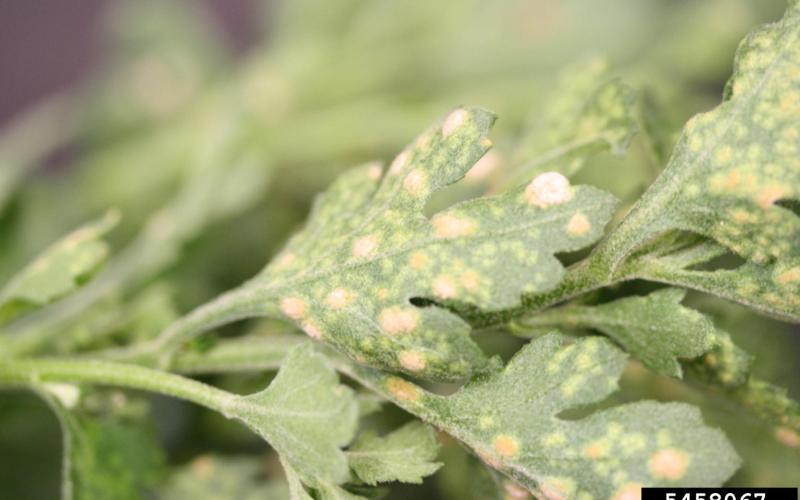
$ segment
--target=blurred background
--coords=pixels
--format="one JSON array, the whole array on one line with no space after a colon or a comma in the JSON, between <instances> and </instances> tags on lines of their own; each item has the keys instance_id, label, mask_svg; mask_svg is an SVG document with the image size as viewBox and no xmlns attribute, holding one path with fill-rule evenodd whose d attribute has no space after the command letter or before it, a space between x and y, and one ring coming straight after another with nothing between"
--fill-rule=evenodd
<instances>
[{"instance_id":1,"label":"blurred background","mask_svg":"<svg viewBox=\"0 0 800 500\"><path fill-rule=\"evenodd\" d=\"M501 170L522 135L549 127L561 95L616 78L635 89L641 130L624 156L601 152L573 180L596 184L631 204L659 172L685 119L718 104L739 41L758 24L779 18L786 4L778 0L502 0L498 1L278 0L75 0L1 0L0 15L0 282L68 230L114 206L125 216L111 237L116 251L106 271L42 331L38 351L75 352L147 338L186 310L254 275L303 221L314 195L344 168L375 159L387 162L418 133L457 104L484 106L500 115L493 136ZM167 498L281 498L279 466L260 440L220 417L174 401L111 391L97 394L96 414L141 422L153 447L136 451L149 468L149 492ZM25 393L0 394L0 499L56 499L60 467L58 423L39 400ZM688 400L701 405L708 420L726 429L746 463L733 484L784 485L800 471L797 451L781 445L757 419L686 386L633 368L619 400L651 397ZM688 302L710 314L756 356L756 373L800 395L797 333L784 324L758 317L725 303L693 294ZM390 498L485 498L468 483L470 461L459 447L444 439L445 469L420 487L393 488ZM208 379L234 391L263 388L268 374ZM384 430L408 417L386 408L368 418L367 425ZM510 353L517 340L484 339L488 349ZM491 175L482 184L448 196L468 196L491 185ZM221 334L235 335L246 329L271 329L271 325L247 324ZM648 285L635 283L623 291L646 290ZM209 461L214 460L213 481L205 475Z\"/></svg>"}]
</instances>

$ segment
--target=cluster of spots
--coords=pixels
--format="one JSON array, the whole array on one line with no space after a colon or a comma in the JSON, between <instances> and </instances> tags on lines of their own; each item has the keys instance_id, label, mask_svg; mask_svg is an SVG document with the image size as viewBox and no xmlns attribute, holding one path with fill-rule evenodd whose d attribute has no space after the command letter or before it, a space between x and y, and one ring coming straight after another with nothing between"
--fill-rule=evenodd
<instances>
[{"instance_id":1,"label":"cluster of spots","mask_svg":"<svg viewBox=\"0 0 800 500\"><path fill-rule=\"evenodd\" d=\"M562 204L571 200L573 196L573 192L568 179L558 172L547 172L539 175L532 180L525 189L524 194L526 200L528 204L544 209L554 205Z\"/></svg>"},{"instance_id":2,"label":"cluster of spots","mask_svg":"<svg viewBox=\"0 0 800 500\"><path fill-rule=\"evenodd\" d=\"M648 468L651 474L654 478L672 481L680 480L685 474L688 468L690 459L688 454L684 451L672 448L662 450L658 451L651 456L648 462Z\"/></svg>"}]
</instances>

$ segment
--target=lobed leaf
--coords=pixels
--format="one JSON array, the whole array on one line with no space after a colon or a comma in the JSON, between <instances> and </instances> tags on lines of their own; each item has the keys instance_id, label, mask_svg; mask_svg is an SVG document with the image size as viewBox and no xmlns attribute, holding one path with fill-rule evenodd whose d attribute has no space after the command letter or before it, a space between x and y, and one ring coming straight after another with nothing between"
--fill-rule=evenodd
<instances>
[{"instance_id":1,"label":"lobed leaf","mask_svg":"<svg viewBox=\"0 0 800 500\"><path fill-rule=\"evenodd\" d=\"M239 419L270 443L292 469L297 471L305 483L312 485L322 482L341 483L349 477L349 469L346 455L340 448L348 443L354 435L358 416L358 405L351 390L338 382L337 374L324 357L315 353L309 342L290 349L276 377L267 389L249 396L236 398L228 409L228 416Z\"/></svg>"},{"instance_id":2,"label":"lobed leaf","mask_svg":"<svg viewBox=\"0 0 800 500\"><path fill-rule=\"evenodd\" d=\"M421 483L423 478L436 472L442 464L433 462L437 456L439 447L433 429L420 422L413 421L383 437L379 437L373 433L364 433L352 444L347 453L351 467L360 480L370 485L374 485L380 482L400 481L410 483Z\"/></svg>"},{"instance_id":3,"label":"lobed leaf","mask_svg":"<svg viewBox=\"0 0 800 500\"><path fill-rule=\"evenodd\" d=\"M98 269L109 253L109 247L101 238L115 226L119 218L118 213L111 211L101 219L86 225L68 235L43 252L30 264L13 277L0 292L0 324L7 322L25 313L53 302L73 292L85 283Z\"/></svg>"},{"instance_id":4,"label":"lobed leaf","mask_svg":"<svg viewBox=\"0 0 800 500\"><path fill-rule=\"evenodd\" d=\"M800 322L800 219L791 207L800 197L800 18L800 4L792 0L783 19L752 32L739 46L733 75L726 88L724 102L714 110L696 116L688 122L665 170L606 244L614 267L649 239L671 230L690 231L713 239L747 260L747 264L733 270L706 271L665 267L657 261L643 265L641 276L707 291L748 305L768 314Z\"/></svg>"},{"instance_id":5,"label":"lobed leaf","mask_svg":"<svg viewBox=\"0 0 800 500\"><path fill-rule=\"evenodd\" d=\"M604 339L592 336L566 345L562 336L551 334L533 341L519 352L501 372L475 379L452 396L437 396L397 377L385 377L361 368L356 375L383 390L399 403L469 446L488 463L539 496L554 498L579 498L590 495L596 498L623 498L637 494L642 485L697 486L718 486L734 472L739 463L736 453L721 432L704 425L698 410L685 404L642 401L592 413L582 418L567 418L563 413L600 401L614 390L626 362L625 354Z\"/></svg>"},{"instance_id":6,"label":"lobed leaf","mask_svg":"<svg viewBox=\"0 0 800 500\"><path fill-rule=\"evenodd\" d=\"M545 311L520 321L523 326L591 328L599 331L615 340L628 352L658 373L679 378L683 375L679 358L689 359L696 358L710 350L715 344L715 330L712 322L702 314L680 304L686 294L685 290L670 288L654 292L644 297L629 297L594 306L573 305Z\"/></svg>"},{"instance_id":7,"label":"lobed leaf","mask_svg":"<svg viewBox=\"0 0 800 500\"><path fill-rule=\"evenodd\" d=\"M586 186L572 187L562 175L550 172L536 177L531 183L503 195L466 201L427 218L422 212L430 194L460 179L491 145L486 135L495 118L482 109L456 109L441 123L429 129L399 155L384 176L374 164L345 173L315 204L307 226L265 270L243 287L198 310L165 334L165 339L207 329L244 316L275 315L293 320L312 337L324 340L360 362L431 379L455 380L485 368L486 359L469 337L469 327L464 320L439 305L469 304L485 310L498 310L519 304L522 294L545 291L557 285L565 270L553 254L580 249L597 240L614 209L613 196Z\"/></svg>"}]
</instances>

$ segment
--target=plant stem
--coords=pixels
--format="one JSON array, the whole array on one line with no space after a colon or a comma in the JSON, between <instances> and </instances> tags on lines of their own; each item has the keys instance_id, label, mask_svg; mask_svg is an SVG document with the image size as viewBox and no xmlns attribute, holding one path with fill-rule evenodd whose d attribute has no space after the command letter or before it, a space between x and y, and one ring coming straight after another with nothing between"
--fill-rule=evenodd
<instances>
[{"instance_id":1,"label":"plant stem","mask_svg":"<svg viewBox=\"0 0 800 500\"><path fill-rule=\"evenodd\" d=\"M0 366L0 385L25 385L52 382L83 382L95 384L116 386L149 391L190 401L226 415L238 396L200 382L177 375L135 365L96 360L25 359L4 361Z\"/></svg>"}]
</instances>

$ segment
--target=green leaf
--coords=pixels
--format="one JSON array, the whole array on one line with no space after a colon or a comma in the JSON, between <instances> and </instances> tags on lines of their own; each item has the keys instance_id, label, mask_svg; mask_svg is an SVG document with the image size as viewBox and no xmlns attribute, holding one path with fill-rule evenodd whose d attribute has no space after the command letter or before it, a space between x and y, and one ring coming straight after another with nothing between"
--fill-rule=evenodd
<instances>
[{"instance_id":1,"label":"green leaf","mask_svg":"<svg viewBox=\"0 0 800 500\"><path fill-rule=\"evenodd\" d=\"M316 203L307 225L263 272L244 286L196 310L164 334L158 351L179 339L242 317L269 315L291 319L313 337L324 340L362 363L431 379L456 380L484 367L486 362L480 349L470 340L467 322L437 304L477 306L483 310L495 310L518 305L522 294L546 291L556 285L565 271L553 254L580 249L597 240L614 209L613 196L586 186L572 187L562 175L550 172L536 177L531 183L503 195L467 201L440 212L429 219L422 213L430 194L462 178L491 145L486 135L495 117L480 109L456 109L440 124L433 126L396 158L384 176L374 164L345 173ZM418 307L413 300L422 298L438 306Z\"/></svg>"},{"instance_id":2,"label":"green leaf","mask_svg":"<svg viewBox=\"0 0 800 500\"><path fill-rule=\"evenodd\" d=\"M776 431L779 435L793 433L800 433L800 404L788 396L787 390L755 377L752 373L753 357L735 344L728 333L717 329L715 336L715 345L711 351L688 365L696 377L705 383L722 391L725 395L751 410L760 417L778 426Z\"/></svg>"},{"instance_id":3,"label":"green leaf","mask_svg":"<svg viewBox=\"0 0 800 500\"><path fill-rule=\"evenodd\" d=\"M553 86L555 90L547 101L544 109L536 113L533 124L526 133L515 155L514 164L519 165L515 172L515 180L523 181L538 173L554 171L570 177L579 171L591 155L605 151L620 155L624 153L637 129L635 114L636 94L634 90L617 79L610 77L607 61L595 59L587 63L569 67L560 74Z\"/></svg>"},{"instance_id":4,"label":"green leaf","mask_svg":"<svg viewBox=\"0 0 800 500\"><path fill-rule=\"evenodd\" d=\"M121 422L109 417L91 417L84 415L79 407L80 390L77 386L65 384L44 384L38 391L58 417L63 433L63 458L62 500L135 500L141 498L147 488L152 487L159 478L162 462L161 452L150 433L139 427Z\"/></svg>"},{"instance_id":5,"label":"green leaf","mask_svg":"<svg viewBox=\"0 0 800 500\"><path fill-rule=\"evenodd\" d=\"M358 374L375 386L383 388L393 399L469 446L489 464L540 496L580 498L583 493L598 498L611 498L629 491L635 494L640 486L670 485L719 486L730 476L740 464L736 454L722 433L704 425L698 410L685 404L642 401L592 413L582 418L564 417L563 413L600 401L616 388L618 379L626 364L626 355L608 341L598 337L584 338L569 345L561 335L551 334L533 341L519 352L501 372L472 381L452 396L434 395L396 377L383 377L362 369Z\"/></svg>"},{"instance_id":6,"label":"green leaf","mask_svg":"<svg viewBox=\"0 0 800 500\"><path fill-rule=\"evenodd\" d=\"M685 290L670 288L654 292L644 297L627 297L596 306L573 305L545 311L520 321L522 326L580 328L593 328L614 339L628 352L658 373L679 378L683 375L679 358L689 359L696 358L708 351L715 345L715 330L712 322L702 314L680 304L686 294Z\"/></svg>"},{"instance_id":7,"label":"green leaf","mask_svg":"<svg viewBox=\"0 0 800 500\"><path fill-rule=\"evenodd\" d=\"M372 486L380 482L400 481L410 483L421 483L423 478L436 472L442 464L433 462L437 456L439 447L433 429L420 422L413 421L383 437L379 437L373 433L363 433L347 451L351 467L360 480Z\"/></svg>"},{"instance_id":8,"label":"green leaf","mask_svg":"<svg viewBox=\"0 0 800 500\"><path fill-rule=\"evenodd\" d=\"M286 498L289 494L286 482L264 477L265 465L255 458L246 456L224 456L204 455L195 459L187 465L179 468L173 473L161 491L161 498L172 500L218 500L225 499L248 500L262 500Z\"/></svg>"},{"instance_id":9,"label":"green leaf","mask_svg":"<svg viewBox=\"0 0 800 500\"><path fill-rule=\"evenodd\" d=\"M349 478L349 469L346 455L340 448L349 443L355 432L358 414L358 406L352 390L340 384L336 373L323 356L314 352L310 342L291 348L276 377L267 389L249 396L236 398L228 410L229 416L240 420L270 443L288 465L299 473L304 482L313 486L320 482L342 483Z\"/></svg>"},{"instance_id":10,"label":"green leaf","mask_svg":"<svg viewBox=\"0 0 800 500\"><path fill-rule=\"evenodd\" d=\"M665 170L603 247L608 253L612 270L645 242L670 230L690 231L711 238L748 261L738 269L709 271L668 267L657 259L644 259L640 276L703 290L750 306L764 313L794 321L800 320L800 219L790 206L800 197L800 48L800 5L792 0L783 19L753 31L742 43L737 52L734 73L726 88L724 102L714 110L696 116L688 122Z\"/></svg>"},{"instance_id":11,"label":"green leaf","mask_svg":"<svg viewBox=\"0 0 800 500\"><path fill-rule=\"evenodd\" d=\"M111 211L101 219L86 225L66 236L39 255L35 260L16 275L0 292L0 324L7 322L31 310L42 307L67 295L79 288L96 272L109 253L108 245L101 238L112 229L119 219L118 213Z\"/></svg>"}]
</instances>

